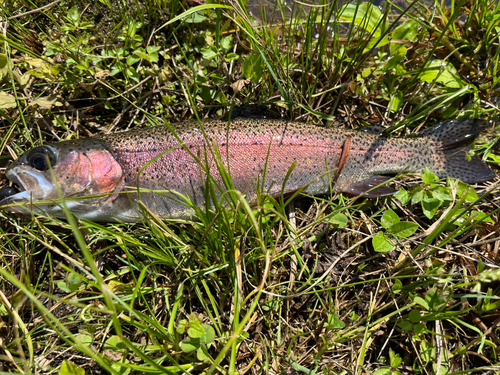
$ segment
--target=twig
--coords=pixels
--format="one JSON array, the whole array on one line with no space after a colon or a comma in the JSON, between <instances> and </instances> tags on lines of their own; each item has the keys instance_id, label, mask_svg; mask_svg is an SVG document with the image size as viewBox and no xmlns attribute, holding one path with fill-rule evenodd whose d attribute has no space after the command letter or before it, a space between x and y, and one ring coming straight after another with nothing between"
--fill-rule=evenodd
<instances>
[{"instance_id":1,"label":"twig","mask_svg":"<svg viewBox=\"0 0 500 375\"><path fill-rule=\"evenodd\" d=\"M26 15L32 14L49 8L61 2L63 0L55 0L57 1L53 1L53 2L39 8L23 13L7 18L10 20L22 17Z\"/></svg>"},{"instance_id":2,"label":"twig","mask_svg":"<svg viewBox=\"0 0 500 375\"><path fill-rule=\"evenodd\" d=\"M499 239L500 241L500 237L496 237L491 239L480 241L479 241L467 244L464 244L465 246L474 247L483 245L498 241Z\"/></svg>"}]
</instances>

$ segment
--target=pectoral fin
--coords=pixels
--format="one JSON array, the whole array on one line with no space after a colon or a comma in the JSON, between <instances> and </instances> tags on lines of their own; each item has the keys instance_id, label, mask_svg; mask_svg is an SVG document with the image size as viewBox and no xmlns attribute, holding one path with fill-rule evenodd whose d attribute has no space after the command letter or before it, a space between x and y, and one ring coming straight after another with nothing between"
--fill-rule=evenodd
<instances>
[{"instance_id":1,"label":"pectoral fin","mask_svg":"<svg viewBox=\"0 0 500 375\"><path fill-rule=\"evenodd\" d=\"M390 178L386 176L374 175L375 176L370 176L363 180L359 181L347 186L340 189L341 191L349 194L354 196L358 196L363 195L363 197L371 198L375 198L394 194L398 190L385 186L376 186L386 183ZM370 191L367 193L365 192Z\"/></svg>"}]
</instances>

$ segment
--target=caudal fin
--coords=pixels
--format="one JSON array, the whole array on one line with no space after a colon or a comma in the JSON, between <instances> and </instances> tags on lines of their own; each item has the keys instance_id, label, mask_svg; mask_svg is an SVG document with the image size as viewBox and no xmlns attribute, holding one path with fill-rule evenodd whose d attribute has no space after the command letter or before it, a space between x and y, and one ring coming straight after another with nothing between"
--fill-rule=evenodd
<instances>
[{"instance_id":1,"label":"caudal fin","mask_svg":"<svg viewBox=\"0 0 500 375\"><path fill-rule=\"evenodd\" d=\"M434 172L440 177L446 177L457 178L464 182L471 184L478 183L490 180L497 177L480 158L476 156L469 157L467 154L471 149L471 145L474 140L479 134L487 129L490 124L487 121L478 119L461 119L457 120L447 120L436 125L424 133L439 145L440 151L444 152L445 160L434 168Z\"/></svg>"}]
</instances>

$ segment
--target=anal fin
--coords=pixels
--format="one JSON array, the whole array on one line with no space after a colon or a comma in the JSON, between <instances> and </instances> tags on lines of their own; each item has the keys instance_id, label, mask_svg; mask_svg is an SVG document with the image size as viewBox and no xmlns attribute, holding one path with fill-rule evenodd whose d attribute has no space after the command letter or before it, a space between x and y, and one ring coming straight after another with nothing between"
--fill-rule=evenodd
<instances>
[{"instance_id":1,"label":"anal fin","mask_svg":"<svg viewBox=\"0 0 500 375\"><path fill-rule=\"evenodd\" d=\"M358 196L362 195L367 198L375 198L394 194L397 190L390 187L384 186L378 186L387 182L390 178L386 176L375 175L354 183L346 187L341 189L344 192L354 196Z\"/></svg>"}]
</instances>

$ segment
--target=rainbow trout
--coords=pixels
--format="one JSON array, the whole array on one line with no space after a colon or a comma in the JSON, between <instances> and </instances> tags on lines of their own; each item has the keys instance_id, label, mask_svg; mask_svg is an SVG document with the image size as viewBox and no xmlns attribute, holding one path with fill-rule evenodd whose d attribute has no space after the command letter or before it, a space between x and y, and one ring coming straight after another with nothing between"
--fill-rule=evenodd
<instances>
[{"instance_id":1,"label":"rainbow trout","mask_svg":"<svg viewBox=\"0 0 500 375\"><path fill-rule=\"evenodd\" d=\"M356 131L328 128L281 120L235 118L229 123L221 119L204 120L203 128L195 121L129 131L115 134L43 145L25 153L7 167L6 176L16 187L4 187L0 192L0 206L11 212L47 212L59 217L65 217L61 201L78 217L98 221L114 221L135 222L141 220L139 200L153 213L163 218L186 218L193 214L193 207L186 204L186 198L196 205L212 205L212 199L221 199L229 186L221 167L231 175L233 188L246 195L248 200L255 203L259 191L274 196L299 191L314 195L325 194L331 190L357 196L369 191L365 197L376 197L392 194L395 190L382 184L393 175L406 171L413 172L429 167L439 176L457 178L467 183L477 183L492 179L496 176L477 156L465 158L473 139L488 126L486 121L473 119L444 121L414 138L392 138Z\"/></svg>"}]
</instances>

